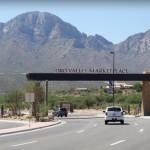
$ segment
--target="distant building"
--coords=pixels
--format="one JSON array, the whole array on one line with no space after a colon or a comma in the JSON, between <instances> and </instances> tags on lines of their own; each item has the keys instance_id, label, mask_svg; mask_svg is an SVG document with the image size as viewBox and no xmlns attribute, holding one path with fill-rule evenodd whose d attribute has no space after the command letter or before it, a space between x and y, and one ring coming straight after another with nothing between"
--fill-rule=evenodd
<instances>
[{"instance_id":1,"label":"distant building","mask_svg":"<svg viewBox=\"0 0 150 150\"><path fill-rule=\"evenodd\" d=\"M76 88L75 91L88 91L88 88Z\"/></svg>"},{"instance_id":2,"label":"distant building","mask_svg":"<svg viewBox=\"0 0 150 150\"><path fill-rule=\"evenodd\" d=\"M74 93L74 94L79 95L81 94L79 93L85 92L89 92L89 89L87 88L75 88Z\"/></svg>"},{"instance_id":3,"label":"distant building","mask_svg":"<svg viewBox=\"0 0 150 150\"><path fill-rule=\"evenodd\" d=\"M119 89L123 88L126 89L133 88L133 85L132 84L128 84L124 82L114 82L114 88ZM104 88L109 89L110 87L110 85L108 85ZM110 84L108 82L105 83Z\"/></svg>"}]
</instances>

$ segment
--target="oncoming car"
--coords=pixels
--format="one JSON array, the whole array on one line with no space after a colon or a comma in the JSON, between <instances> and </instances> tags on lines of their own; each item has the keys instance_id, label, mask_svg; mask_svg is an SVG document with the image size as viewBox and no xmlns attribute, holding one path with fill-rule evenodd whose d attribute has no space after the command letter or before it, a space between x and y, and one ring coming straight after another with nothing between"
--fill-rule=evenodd
<instances>
[{"instance_id":1,"label":"oncoming car","mask_svg":"<svg viewBox=\"0 0 150 150\"><path fill-rule=\"evenodd\" d=\"M104 110L105 114L105 124L108 124L108 122L121 122L119 123L124 124L124 110L123 112L122 107L118 106L110 106L112 107L107 107L105 111Z\"/></svg>"}]
</instances>

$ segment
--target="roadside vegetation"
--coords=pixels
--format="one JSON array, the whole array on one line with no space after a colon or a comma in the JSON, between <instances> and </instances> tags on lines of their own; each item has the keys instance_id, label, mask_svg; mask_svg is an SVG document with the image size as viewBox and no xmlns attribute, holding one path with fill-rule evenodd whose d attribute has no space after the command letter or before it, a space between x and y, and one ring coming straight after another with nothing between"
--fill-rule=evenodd
<instances>
[{"instance_id":1,"label":"roadside vegetation","mask_svg":"<svg viewBox=\"0 0 150 150\"><path fill-rule=\"evenodd\" d=\"M113 104L113 98L112 93L108 93L107 89L102 88L96 89L79 90L71 89L67 91L66 90L56 91L49 91L48 98L48 106L45 107L45 95L43 89L36 83L32 82L27 84L21 89L13 91L13 90L1 95L0 96L0 106L4 106L5 110L9 110L11 111L11 115L21 115L21 110L28 109L29 111L30 105L28 102L25 102L25 93L28 92L34 92L35 94L36 103L33 104L32 108L32 112L34 115L41 114L43 115L46 114L48 109L53 109L59 106L60 102L69 102L73 104L74 109L91 109L89 108L98 109L104 109L105 107ZM139 83L135 83L133 88L131 89L121 89L115 90L115 102L114 100L115 105L121 105L127 112L135 115L140 108L141 106L142 95L141 97L142 85Z\"/></svg>"},{"instance_id":2,"label":"roadside vegetation","mask_svg":"<svg viewBox=\"0 0 150 150\"><path fill-rule=\"evenodd\" d=\"M72 103L75 109L87 109L91 108L98 109L105 109L106 106L110 106L113 105L113 98L112 94L109 94L105 89L101 88L99 89L93 89L86 91L79 91L77 92L73 90L67 91L58 91L50 92L49 95L49 106L52 108L59 104L61 101L68 102ZM141 92L142 88L140 91L135 88L131 89L123 89L115 90L115 99L114 101L115 105L120 105L128 112L133 114L133 113L135 114L137 109L140 109L142 97Z\"/></svg>"}]
</instances>

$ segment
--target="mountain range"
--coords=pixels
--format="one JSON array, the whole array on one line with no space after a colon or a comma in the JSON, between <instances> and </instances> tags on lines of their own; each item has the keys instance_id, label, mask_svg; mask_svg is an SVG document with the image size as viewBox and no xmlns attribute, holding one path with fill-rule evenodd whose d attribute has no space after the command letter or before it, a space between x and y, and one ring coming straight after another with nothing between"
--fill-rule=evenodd
<instances>
[{"instance_id":1,"label":"mountain range","mask_svg":"<svg viewBox=\"0 0 150 150\"><path fill-rule=\"evenodd\" d=\"M136 34L129 37L124 41L117 44L114 44L98 34L89 36L85 33L80 32L77 28L70 24L64 21L60 18L52 14L45 12L41 12L36 11L32 12L29 12L19 15L5 23L0 23L0 72L5 73L39 72L56 72L57 69L64 68L80 68L84 69L93 68L112 68L112 56L110 53L111 51L115 51L115 68L126 68L128 71L128 73L140 73L150 69L150 30L145 32Z\"/></svg>"},{"instance_id":2,"label":"mountain range","mask_svg":"<svg viewBox=\"0 0 150 150\"><path fill-rule=\"evenodd\" d=\"M149 60L150 52L150 30L143 33L136 34L129 37L124 41L118 44L114 44L103 37L97 34L88 36L84 33L82 33L75 27L70 24L65 22L58 17L52 14L45 12L29 12L19 15L5 23L0 23L0 64L1 72L7 72L5 73L16 72L55 72L59 68L112 68L112 57L109 52L113 50L115 51L115 64L116 68L127 68L129 73L132 72L142 72L150 68L150 58Z\"/></svg>"}]
</instances>

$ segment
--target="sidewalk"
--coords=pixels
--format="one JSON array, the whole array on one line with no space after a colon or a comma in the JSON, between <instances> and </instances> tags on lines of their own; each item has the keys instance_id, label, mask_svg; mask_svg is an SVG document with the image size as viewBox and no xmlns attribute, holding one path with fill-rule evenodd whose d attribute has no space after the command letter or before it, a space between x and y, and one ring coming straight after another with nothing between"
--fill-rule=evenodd
<instances>
[{"instance_id":1,"label":"sidewalk","mask_svg":"<svg viewBox=\"0 0 150 150\"><path fill-rule=\"evenodd\" d=\"M150 119L150 116L140 116L140 118L145 119Z\"/></svg>"},{"instance_id":2,"label":"sidewalk","mask_svg":"<svg viewBox=\"0 0 150 150\"><path fill-rule=\"evenodd\" d=\"M24 126L14 128L2 129L0 131L0 135L2 135L14 133L20 132L33 130L47 127L52 126L59 124L61 124L61 121L59 120L53 120L55 121L47 122L29 122L31 123L27 122L26 122Z\"/></svg>"}]
</instances>

